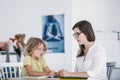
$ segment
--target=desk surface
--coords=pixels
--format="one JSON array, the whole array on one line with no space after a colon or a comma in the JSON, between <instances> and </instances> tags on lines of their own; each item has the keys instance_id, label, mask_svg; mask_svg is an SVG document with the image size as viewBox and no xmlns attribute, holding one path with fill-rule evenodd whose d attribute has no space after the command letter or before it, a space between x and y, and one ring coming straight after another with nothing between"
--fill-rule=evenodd
<instances>
[{"instance_id":1,"label":"desk surface","mask_svg":"<svg viewBox=\"0 0 120 80\"><path fill-rule=\"evenodd\" d=\"M9 80L61 80L58 78L8 78L10 79L6 79Z\"/></svg>"},{"instance_id":2,"label":"desk surface","mask_svg":"<svg viewBox=\"0 0 120 80\"><path fill-rule=\"evenodd\" d=\"M5 80L87 80L85 79L66 79L54 78L40 78L28 77L26 78L23 77L19 78L9 78ZM109 79L112 80L120 80L118 79ZM108 79L107 78L107 80L108 80Z\"/></svg>"}]
</instances>

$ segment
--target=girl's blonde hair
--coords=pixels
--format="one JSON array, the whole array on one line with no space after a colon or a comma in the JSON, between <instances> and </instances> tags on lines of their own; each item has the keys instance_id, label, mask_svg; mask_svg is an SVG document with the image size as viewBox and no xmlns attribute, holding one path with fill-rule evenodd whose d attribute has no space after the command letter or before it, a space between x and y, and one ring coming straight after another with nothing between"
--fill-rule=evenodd
<instances>
[{"instance_id":1,"label":"girl's blonde hair","mask_svg":"<svg viewBox=\"0 0 120 80\"><path fill-rule=\"evenodd\" d=\"M31 56L33 52L32 51L33 49L39 46L39 44L43 44L44 48L44 51L46 51L46 49L47 49L45 44L44 41L39 38L33 37L31 37L28 41L26 45L25 46L24 52L24 56L29 55Z\"/></svg>"}]
</instances>

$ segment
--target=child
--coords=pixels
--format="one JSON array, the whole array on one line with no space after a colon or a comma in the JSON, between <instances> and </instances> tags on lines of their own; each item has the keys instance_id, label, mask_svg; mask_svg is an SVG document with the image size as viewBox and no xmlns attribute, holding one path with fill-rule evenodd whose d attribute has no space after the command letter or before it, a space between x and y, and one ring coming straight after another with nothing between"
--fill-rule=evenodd
<instances>
[{"instance_id":1,"label":"child","mask_svg":"<svg viewBox=\"0 0 120 80\"><path fill-rule=\"evenodd\" d=\"M25 56L23 61L22 76L54 76L55 72L50 70L48 66L46 65L45 60L43 57L43 55L44 55L46 50L46 46L44 42L39 38L31 37L28 41L25 47L24 54Z\"/></svg>"}]
</instances>

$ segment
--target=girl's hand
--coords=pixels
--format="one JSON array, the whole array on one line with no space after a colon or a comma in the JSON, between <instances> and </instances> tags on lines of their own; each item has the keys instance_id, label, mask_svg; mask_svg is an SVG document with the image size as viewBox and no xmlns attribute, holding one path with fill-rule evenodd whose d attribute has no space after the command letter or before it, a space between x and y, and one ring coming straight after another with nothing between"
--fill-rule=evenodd
<instances>
[{"instance_id":1,"label":"girl's hand","mask_svg":"<svg viewBox=\"0 0 120 80\"><path fill-rule=\"evenodd\" d=\"M50 71L49 76L54 77L55 75L55 71Z\"/></svg>"},{"instance_id":2,"label":"girl's hand","mask_svg":"<svg viewBox=\"0 0 120 80\"><path fill-rule=\"evenodd\" d=\"M60 76L59 72L55 72L55 76Z\"/></svg>"},{"instance_id":3,"label":"girl's hand","mask_svg":"<svg viewBox=\"0 0 120 80\"><path fill-rule=\"evenodd\" d=\"M60 76L64 76L64 71L66 70L63 69L59 70L59 72Z\"/></svg>"}]
</instances>

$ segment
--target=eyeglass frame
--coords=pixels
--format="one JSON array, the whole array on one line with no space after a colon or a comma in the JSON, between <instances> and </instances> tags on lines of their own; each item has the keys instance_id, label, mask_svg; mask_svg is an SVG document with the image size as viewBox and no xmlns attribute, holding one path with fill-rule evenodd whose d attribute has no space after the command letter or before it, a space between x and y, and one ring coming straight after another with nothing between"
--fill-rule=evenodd
<instances>
[{"instance_id":1,"label":"eyeglass frame","mask_svg":"<svg viewBox=\"0 0 120 80\"><path fill-rule=\"evenodd\" d=\"M82 32L77 32L73 34L73 36L74 38L78 38L79 36Z\"/></svg>"}]
</instances>

